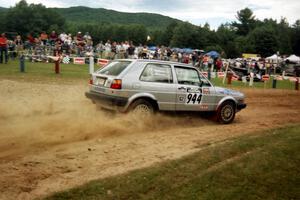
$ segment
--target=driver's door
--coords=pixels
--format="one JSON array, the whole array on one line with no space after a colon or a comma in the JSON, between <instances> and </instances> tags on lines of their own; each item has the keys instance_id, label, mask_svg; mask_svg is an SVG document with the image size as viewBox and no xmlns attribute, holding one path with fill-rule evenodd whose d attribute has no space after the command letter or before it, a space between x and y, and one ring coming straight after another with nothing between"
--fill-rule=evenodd
<instances>
[{"instance_id":1,"label":"driver's door","mask_svg":"<svg viewBox=\"0 0 300 200\"><path fill-rule=\"evenodd\" d=\"M176 106L176 110L179 111L199 111L201 110L202 94L201 81L197 70L192 68L180 66L174 66L175 72L177 79L177 85Z\"/></svg>"}]
</instances>

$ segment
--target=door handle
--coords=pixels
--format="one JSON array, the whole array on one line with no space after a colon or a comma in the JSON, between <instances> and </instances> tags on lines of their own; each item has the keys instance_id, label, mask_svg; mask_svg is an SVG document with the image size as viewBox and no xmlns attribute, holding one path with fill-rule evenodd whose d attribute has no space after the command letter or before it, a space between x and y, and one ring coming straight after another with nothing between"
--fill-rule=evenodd
<instances>
[{"instance_id":1,"label":"door handle","mask_svg":"<svg viewBox=\"0 0 300 200\"><path fill-rule=\"evenodd\" d=\"M186 88L184 87L180 87L177 89L182 90L186 90Z\"/></svg>"}]
</instances>

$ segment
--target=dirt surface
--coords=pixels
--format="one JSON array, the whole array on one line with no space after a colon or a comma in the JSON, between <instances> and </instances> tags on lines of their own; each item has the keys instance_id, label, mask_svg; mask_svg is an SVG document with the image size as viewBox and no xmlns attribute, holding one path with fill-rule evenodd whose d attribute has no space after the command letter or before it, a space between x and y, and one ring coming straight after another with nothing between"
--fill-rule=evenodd
<instances>
[{"instance_id":1,"label":"dirt surface","mask_svg":"<svg viewBox=\"0 0 300 200\"><path fill-rule=\"evenodd\" d=\"M64 85L60 83L47 83L21 82L6 80L0 80L0 199L31 199L48 195L53 192L71 188L83 184L88 181L118 174L135 169L149 166L170 159L175 159L199 150L213 144L227 141L235 137L257 131L300 122L300 93L295 91L248 89L243 90L247 96L248 108L237 114L235 121L229 125L219 125L212 121L197 116L179 115L175 116L159 114L153 117L141 120L139 116L109 113L98 109L83 96L87 86L80 83Z\"/></svg>"}]
</instances>

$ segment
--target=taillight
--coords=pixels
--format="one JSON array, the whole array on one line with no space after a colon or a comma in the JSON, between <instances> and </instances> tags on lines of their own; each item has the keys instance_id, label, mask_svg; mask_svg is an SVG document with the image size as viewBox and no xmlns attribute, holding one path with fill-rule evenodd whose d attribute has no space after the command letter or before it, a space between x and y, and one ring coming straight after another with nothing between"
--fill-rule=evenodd
<instances>
[{"instance_id":1,"label":"taillight","mask_svg":"<svg viewBox=\"0 0 300 200\"><path fill-rule=\"evenodd\" d=\"M121 89L122 87L122 80L120 79L114 79L110 87L113 89Z\"/></svg>"},{"instance_id":2,"label":"taillight","mask_svg":"<svg viewBox=\"0 0 300 200\"><path fill-rule=\"evenodd\" d=\"M92 78L89 80L89 84L91 84L92 86L93 82L93 79Z\"/></svg>"}]
</instances>

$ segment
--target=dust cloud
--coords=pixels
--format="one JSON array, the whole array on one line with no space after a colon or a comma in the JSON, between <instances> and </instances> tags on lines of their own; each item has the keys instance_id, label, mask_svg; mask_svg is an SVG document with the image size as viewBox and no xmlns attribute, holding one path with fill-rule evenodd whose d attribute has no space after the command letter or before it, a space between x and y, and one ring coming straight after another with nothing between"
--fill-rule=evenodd
<instances>
[{"instance_id":1,"label":"dust cloud","mask_svg":"<svg viewBox=\"0 0 300 200\"><path fill-rule=\"evenodd\" d=\"M116 113L99 109L99 108L84 96L84 92L88 89L87 85L77 85L41 84L27 82L25 83L5 80L0 81L0 128L0 151L1 149L0 157L5 157L24 150L30 151L34 147L44 147L48 145L54 145L106 137L135 133L143 133L151 131L169 129L176 129L176 127L189 127L198 126L202 123L208 123L203 119L180 116L180 117L162 114L158 114L152 117L141 117L137 115Z\"/></svg>"}]
</instances>

